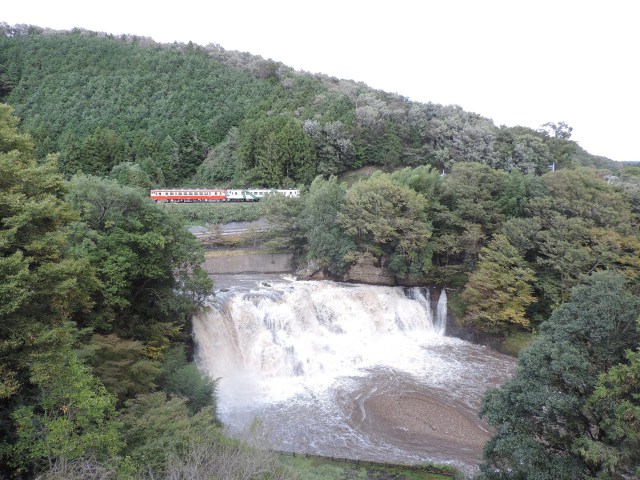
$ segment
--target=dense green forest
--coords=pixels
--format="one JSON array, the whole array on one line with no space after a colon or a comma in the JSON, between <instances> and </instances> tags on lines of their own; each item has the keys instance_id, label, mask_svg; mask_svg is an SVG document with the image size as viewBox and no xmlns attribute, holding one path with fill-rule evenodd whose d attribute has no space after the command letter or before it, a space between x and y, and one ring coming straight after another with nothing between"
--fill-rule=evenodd
<instances>
[{"instance_id":1,"label":"dense green forest","mask_svg":"<svg viewBox=\"0 0 640 480\"><path fill-rule=\"evenodd\" d=\"M215 45L158 44L147 38L120 37L83 31L56 33L34 27L1 25L0 30L0 101L12 105L22 122L21 128L35 140L37 159L59 152L59 168L67 178L78 172L127 179L142 186L254 186L277 187L310 183L316 175L336 175L365 166L392 169L430 165L436 170L449 172L456 163L474 161L502 170L542 174L555 163L557 169L588 164L615 168L615 162L590 155L569 139L572 130L561 122L538 130L520 127L496 127L491 120L454 106L412 102L399 95L374 90L361 83L298 72L279 63L246 54L227 51Z\"/></svg>"},{"instance_id":2,"label":"dense green forest","mask_svg":"<svg viewBox=\"0 0 640 480\"><path fill-rule=\"evenodd\" d=\"M11 107L0 103L0 413L0 478L81 479L187 478L193 471L193 462L219 478L259 478L242 476L253 469L274 479L289 477L275 455L248 447L245 441L232 441L223 434L215 411L215 386L191 361L189 321L211 291L211 282L201 268L202 250L179 217L157 208L144 191L95 176L77 175L68 183L58 172L54 154L37 163L33 155L35 147L29 136L18 132Z\"/></svg>"},{"instance_id":3,"label":"dense green forest","mask_svg":"<svg viewBox=\"0 0 640 480\"><path fill-rule=\"evenodd\" d=\"M497 430L486 451L482 474L488 478L617 478L639 476L640 426L639 298L640 248L640 168L591 155L571 140L571 126L551 122L538 129L498 126L488 119L455 106L418 103L350 81L295 71L279 63L212 45L157 44L150 39L82 31L62 32L0 24L0 291L0 478L184 478L186 465L200 462L223 478L240 478L242 465L252 465L264 475L245 478L285 478L288 474L275 458L224 437L215 414L215 383L202 377L191 360L190 319L212 289L200 266L203 253L175 211L153 205L146 189L157 186L301 186L301 198L269 197L259 210L270 221L269 245L295 252L297 261L340 279L355 262L368 262L392 272L400 283L437 285L450 289L452 309L461 323L499 339L537 338L521 355L517 375L501 389L488 393L481 413Z\"/></svg>"},{"instance_id":4,"label":"dense green forest","mask_svg":"<svg viewBox=\"0 0 640 480\"><path fill-rule=\"evenodd\" d=\"M638 194L640 185L637 167L625 167L626 180L609 184L597 170L589 168L563 169L540 176L513 171L509 173L474 162L459 162L444 176L427 166L401 169L391 173L378 172L348 187L335 177L315 179L307 193L299 198L271 198L264 204L272 227L271 242L274 247L296 251L299 259L311 261L315 269L324 269L336 276L344 275L354 262L364 260L388 268L402 283L446 286L453 294L453 305L464 322L477 330L504 335L511 332L536 331L539 324L547 319L553 309L570 298L571 289L596 270L617 270L636 286L640 269L640 248Z\"/></svg>"}]
</instances>

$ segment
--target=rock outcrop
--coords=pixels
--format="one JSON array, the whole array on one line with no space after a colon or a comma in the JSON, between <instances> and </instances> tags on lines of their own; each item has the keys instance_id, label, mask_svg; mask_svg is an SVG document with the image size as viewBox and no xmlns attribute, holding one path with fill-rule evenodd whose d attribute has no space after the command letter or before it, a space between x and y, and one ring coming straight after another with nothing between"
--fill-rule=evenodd
<instances>
[{"instance_id":1,"label":"rock outcrop","mask_svg":"<svg viewBox=\"0 0 640 480\"><path fill-rule=\"evenodd\" d=\"M337 276L329 274L326 269L321 267L315 262L311 260L305 265L296 270L295 274L298 278L306 280L332 280L340 282L360 283L372 285L393 286L397 284L395 276L385 268L376 266L375 258L370 254L365 253L356 264L352 266L346 275L342 276Z\"/></svg>"},{"instance_id":2,"label":"rock outcrop","mask_svg":"<svg viewBox=\"0 0 640 480\"><path fill-rule=\"evenodd\" d=\"M292 254L284 253L265 253L258 250L244 249L232 249L228 250L222 250L210 251L206 253L205 260L203 267L209 274L257 273L286 273L292 271L291 264Z\"/></svg>"},{"instance_id":3,"label":"rock outcrop","mask_svg":"<svg viewBox=\"0 0 640 480\"><path fill-rule=\"evenodd\" d=\"M392 286L396 285L396 278L390 271L385 268L376 266L374 257L371 254L365 253L349 271L342 280L347 282L362 283L373 285Z\"/></svg>"}]
</instances>

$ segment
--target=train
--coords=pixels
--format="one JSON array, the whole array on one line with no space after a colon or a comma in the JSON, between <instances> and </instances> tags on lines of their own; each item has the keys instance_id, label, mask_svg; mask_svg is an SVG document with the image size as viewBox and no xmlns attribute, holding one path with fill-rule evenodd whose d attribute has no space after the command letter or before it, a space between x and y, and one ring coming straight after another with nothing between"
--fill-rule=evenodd
<instances>
[{"instance_id":1,"label":"train","mask_svg":"<svg viewBox=\"0 0 640 480\"><path fill-rule=\"evenodd\" d=\"M277 194L292 198L299 197L301 191L297 189L261 189L257 188L235 189L215 188L211 189L193 188L186 189L154 189L150 191L150 198L156 202L183 203L230 202L253 202L258 201L268 195Z\"/></svg>"}]
</instances>

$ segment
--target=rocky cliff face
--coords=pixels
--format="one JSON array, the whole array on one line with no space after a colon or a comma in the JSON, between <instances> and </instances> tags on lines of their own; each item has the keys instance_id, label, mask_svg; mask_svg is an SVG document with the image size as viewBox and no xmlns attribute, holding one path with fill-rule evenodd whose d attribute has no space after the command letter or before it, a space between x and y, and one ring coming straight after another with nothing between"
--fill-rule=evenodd
<instances>
[{"instance_id":1,"label":"rocky cliff face","mask_svg":"<svg viewBox=\"0 0 640 480\"><path fill-rule=\"evenodd\" d=\"M292 254L278 254L266 253L255 250L247 249L231 249L227 250L219 250L207 252L203 268L210 274L257 273L286 273L292 271L291 262Z\"/></svg>"},{"instance_id":2,"label":"rocky cliff face","mask_svg":"<svg viewBox=\"0 0 640 480\"><path fill-rule=\"evenodd\" d=\"M374 285L393 286L397 283L394 275L385 268L376 266L374 262L373 256L365 254L361 258L349 271L342 280L348 282L362 283Z\"/></svg>"},{"instance_id":3,"label":"rocky cliff face","mask_svg":"<svg viewBox=\"0 0 640 480\"><path fill-rule=\"evenodd\" d=\"M424 279L414 278L398 279L388 269L375 265L375 259L370 255L365 255L342 277L333 276L313 261L309 261L303 266L295 271L292 266L293 255L286 253L275 254L253 249L245 249L230 248L216 250L207 252L203 268L210 274L261 273L294 273L299 279L314 280L329 280L385 286L406 285L404 286L425 285Z\"/></svg>"},{"instance_id":4,"label":"rocky cliff face","mask_svg":"<svg viewBox=\"0 0 640 480\"><path fill-rule=\"evenodd\" d=\"M328 274L326 270L318 265L312 260L308 261L306 265L299 269L294 273L300 278L310 280L330 280L355 283L360 283L372 285L393 286L397 284L395 276L386 269L375 265L375 260L372 255L364 254L356 264L351 267L347 274L341 277Z\"/></svg>"},{"instance_id":5,"label":"rocky cliff face","mask_svg":"<svg viewBox=\"0 0 640 480\"><path fill-rule=\"evenodd\" d=\"M263 273L294 273L298 278L310 280L329 280L385 286L393 286L404 282L399 282L391 272L385 268L377 266L377 262L373 255L366 253L362 255L356 264L351 267L347 274L341 277L330 274L313 260L309 260L295 271L292 264L293 254L282 253L278 254L267 253L255 244L255 237L250 234L258 227L263 229L264 225L256 222L244 222L222 225L213 233L200 227L192 227L191 230L204 244L213 249L207 252L203 268L210 274Z\"/></svg>"}]
</instances>

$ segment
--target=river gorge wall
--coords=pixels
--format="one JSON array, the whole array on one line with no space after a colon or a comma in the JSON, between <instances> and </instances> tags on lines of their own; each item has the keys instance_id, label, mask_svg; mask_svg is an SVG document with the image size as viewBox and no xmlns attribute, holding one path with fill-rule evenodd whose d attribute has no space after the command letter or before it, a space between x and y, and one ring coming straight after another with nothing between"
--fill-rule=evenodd
<instances>
[{"instance_id":1,"label":"river gorge wall","mask_svg":"<svg viewBox=\"0 0 640 480\"><path fill-rule=\"evenodd\" d=\"M210 275L223 274L272 273L291 273L301 279L318 280L325 280L383 286L418 286L427 284L420 278L398 278L387 269L378 265L378 261L369 253L364 253L345 275L341 276L332 275L320 267L312 260L299 264L293 253L272 253L265 247L263 234L268 226L263 220L248 222L236 222L205 227L192 226L189 229L203 245L207 251L203 267Z\"/></svg>"},{"instance_id":2,"label":"river gorge wall","mask_svg":"<svg viewBox=\"0 0 640 480\"><path fill-rule=\"evenodd\" d=\"M395 277L388 270L376 266L371 262L366 261L355 264L344 277L338 278L327 275L323 270L314 266L313 262L309 262L305 267L296 269L293 264L293 255L289 253L270 253L257 249L221 249L206 252L203 267L210 275L221 274L264 273L290 273L295 274L300 278L318 280L325 280L329 279L347 282L386 286L393 286L403 282L397 282Z\"/></svg>"},{"instance_id":3,"label":"river gorge wall","mask_svg":"<svg viewBox=\"0 0 640 480\"><path fill-rule=\"evenodd\" d=\"M223 274L264 273L291 273L303 279L322 280L333 280L354 283L385 286L406 285L412 284L411 282L397 281L396 277L386 269L375 265L372 259L365 258L353 266L345 276L339 278L329 275L310 260L306 265L295 268L293 253L272 253L259 248L219 248L206 252L203 267L210 275Z\"/></svg>"},{"instance_id":4,"label":"river gorge wall","mask_svg":"<svg viewBox=\"0 0 640 480\"><path fill-rule=\"evenodd\" d=\"M270 253L257 249L225 249L223 250L214 250L206 252L203 267L210 275L221 274L260 273L288 273L292 272L292 254L288 253Z\"/></svg>"}]
</instances>

